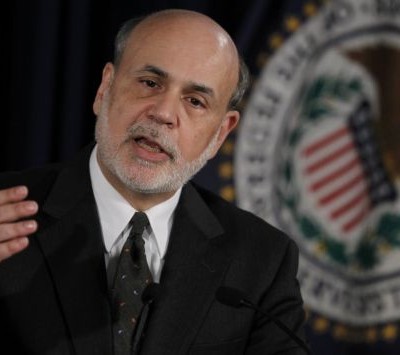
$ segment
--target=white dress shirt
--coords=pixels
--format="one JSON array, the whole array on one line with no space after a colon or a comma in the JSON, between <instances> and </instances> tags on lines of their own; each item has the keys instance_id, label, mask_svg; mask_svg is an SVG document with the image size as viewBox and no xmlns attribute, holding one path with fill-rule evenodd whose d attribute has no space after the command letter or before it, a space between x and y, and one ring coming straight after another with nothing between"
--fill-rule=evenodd
<instances>
[{"instance_id":1,"label":"white dress shirt","mask_svg":"<svg viewBox=\"0 0 400 355\"><path fill-rule=\"evenodd\" d=\"M103 174L97 160L97 145L93 150L91 155L89 164L91 181L100 221L105 249L105 258L107 270L108 283L111 288L116 268L117 262L123 245L128 237L130 228L129 222L136 211L129 203L108 181ZM154 281L159 282L161 273L168 244L175 210L182 190L180 188L171 198L145 211L150 223L150 227L145 230L144 234L146 258Z\"/></svg>"}]
</instances>

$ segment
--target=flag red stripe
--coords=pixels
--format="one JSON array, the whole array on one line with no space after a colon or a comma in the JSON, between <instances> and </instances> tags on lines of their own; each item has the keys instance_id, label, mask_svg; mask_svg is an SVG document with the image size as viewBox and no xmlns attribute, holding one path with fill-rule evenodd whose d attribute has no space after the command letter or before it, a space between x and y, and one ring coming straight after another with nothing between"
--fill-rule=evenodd
<instances>
[{"instance_id":1,"label":"flag red stripe","mask_svg":"<svg viewBox=\"0 0 400 355\"><path fill-rule=\"evenodd\" d=\"M354 149L354 143L352 142L348 142L348 143L339 149L338 149L322 159L321 159L310 165L306 168L306 172L307 174L311 174L315 172L317 170L321 168L335 160L347 152L353 149Z\"/></svg>"},{"instance_id":2,"label":"flag red stripe","mask_svg":"<svg viewBox=\"0 0 400 355\"><path fill-rule=\"evenodd\" d=\"M308 156L314 153L314 152L331 143L337 139L345 135L348 131L347 127L343 127L333 132L313 143L307 146L303 151L303 155Z\"/></svg>"},{"instance_id":3,"label":"flag red stripe","mask_svg":"<svg viewBox=\"0 0 400 355\"><path fill-rule=\"evenodd\" d=\"M354 167L359 163L359 159L356 157L350 161L337 170L336 170L332 173L325 176L311 185L310 189L313 191L316 191L321 188L325 186L334 180L338 178L343 174Z\"/></svg>"},{"instance_id":4,"label":"flag red stripe","mask_svg":"<svg viewBox=\"0 0 400 355\"><path fill-rule=\"evenodd\" d=\"M332 192L321 198L319 201L320 204L323 205L330 203L331 201L335 199L342 194L353 188L356 185L364 180L362 173L356 176L348 182Z\"/></svg>"},{"instance_id":5,"label":"flag red stripe","mask_svg":"<svg viewBox=\"0 0 400 355\"><path fill-rule=\"evenodd\" d=\"M335 219L342 216L344 214L353 208L368 196L366 189L363 190L349 201L340 207L335 210L331 213L331 218Z\"/></svg>"},{"instance_id":6,"label":"flag red stripe","mask_svg":"<svg viewBox=\"0 0 400 355\"><path fill-rule=\"evenodd\" d=\"M367 214L369 212L370 208L368 207L359 212L355 217L345 224L344 225L342 228L343 232L348 232L361 222Z\"/></svg>"}]
</instances>

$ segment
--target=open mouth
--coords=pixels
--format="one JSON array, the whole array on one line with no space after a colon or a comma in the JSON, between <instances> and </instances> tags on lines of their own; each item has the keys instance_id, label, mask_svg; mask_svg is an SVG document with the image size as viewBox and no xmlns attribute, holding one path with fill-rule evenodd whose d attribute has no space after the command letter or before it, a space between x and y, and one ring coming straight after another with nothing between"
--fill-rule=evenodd
<instances>
[{"instance_id":1,"label":"open mouth","mask_svg":"<svg viewBox=\"0 0 400 355\"><path fill-rule=\"evenodd\" d=\"M149 151L156 153L167 153L158 143L151 141L145 137L138 137L134 139L137 144L141 147Z\"/></svg>"},{"instance_id":2,"label":"open mouth","mask_svg":"<svg viewBox=\"0 0 400 355\"><path fill-rule=\"evenodd\" d=\"M133 138L136 144L142 149L150 154L148 158L155 158L155 159L163 157L165 158L166 156L171 159L175 158L174 157L173 153L168 149L164 147L159 143L152 140L145 136L141 135Z\"/></svg>"}]
</instances>

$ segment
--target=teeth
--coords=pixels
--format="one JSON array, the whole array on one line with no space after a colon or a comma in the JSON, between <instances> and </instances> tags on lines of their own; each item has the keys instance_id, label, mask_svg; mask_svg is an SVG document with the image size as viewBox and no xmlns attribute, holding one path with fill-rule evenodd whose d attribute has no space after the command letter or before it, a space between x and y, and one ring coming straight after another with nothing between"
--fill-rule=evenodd
<instances>
[{"instance_id":1,"label":"teeth","mask_svg":"<svg viewBox=\"0 0 400 355\"><path fill-rule=\"evenodd\" d=\"M155 144L150 142L145 139L139 139L137 142L140 146L152 152L158 153L162 152L162 150L159 145Z\"/></svg>"}]
</instances>

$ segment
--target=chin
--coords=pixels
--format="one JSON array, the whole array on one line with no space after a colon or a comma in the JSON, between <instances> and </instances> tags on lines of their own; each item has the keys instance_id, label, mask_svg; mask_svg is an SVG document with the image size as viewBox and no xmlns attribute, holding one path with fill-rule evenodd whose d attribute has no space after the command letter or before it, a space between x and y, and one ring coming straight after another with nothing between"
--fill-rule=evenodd
<instances>
[{"instance_id":1,"label":"chin","mask_svg":"<svg viewBox=\"0 0 400 355\"><path fill-rule=\"evenodd\" d=\"M173 179L171 177L168 172L164 171L155 171L155 169L133 167L127 171L123 168L123 171L115 171L118 178L125 187L132 191L147 194L163 193L176 191L179 187L180 183Z\"/></svg>"},{"instance_id":2,"label":"chin","mask_svg":"<svg viewBox=\"0 0 400 355\"><path fill-rule=\"evenodd\" d=\"M153 183L148 181L144 182L143 181L137 182L139 181L132 179L128 179L130 180L125 180L123 183L130 191L137 192L145 194L153 194L166 193L175 191L180 187L178 186L172 186L175 184L161 184Z\"/></svg>"}]
</instances>

